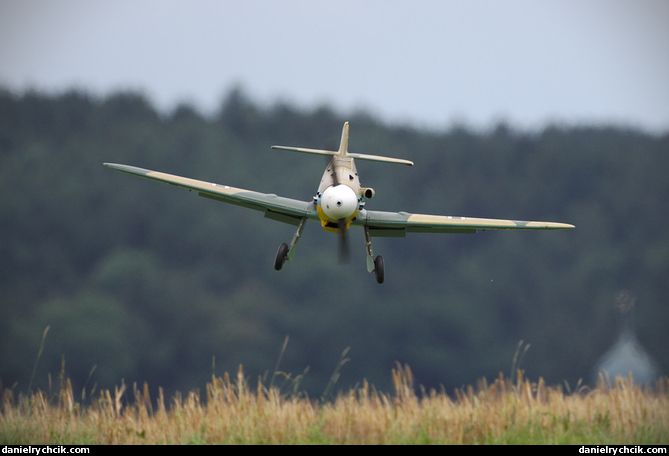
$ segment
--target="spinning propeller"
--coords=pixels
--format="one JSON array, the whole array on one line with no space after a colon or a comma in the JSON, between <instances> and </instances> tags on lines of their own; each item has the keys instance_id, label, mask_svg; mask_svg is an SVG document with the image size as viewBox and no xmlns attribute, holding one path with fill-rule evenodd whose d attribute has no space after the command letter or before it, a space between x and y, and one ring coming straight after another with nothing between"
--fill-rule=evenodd
<instances>
[{"instance_id":1,"label":"spinning propeller","mask_svg":"<svg viewBox=\"0 0 669 456\"><path fill-rule=\"evenodd\" d=\"M340 263L348 263L350 255L348 244L346 222L346 218L339 218L337 221L338 225L339 237L339 259ZM336 169L333 162L333 187L336 187L340 185L338 175ZM335 203L340 206L344 203L339 198Z\"/></svg>"}]
</instances>

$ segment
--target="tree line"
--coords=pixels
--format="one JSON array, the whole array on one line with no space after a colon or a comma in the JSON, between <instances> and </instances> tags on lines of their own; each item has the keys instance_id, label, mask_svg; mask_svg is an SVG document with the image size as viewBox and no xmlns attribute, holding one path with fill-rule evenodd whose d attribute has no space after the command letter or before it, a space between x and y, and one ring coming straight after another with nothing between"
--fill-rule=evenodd
<instances>
[{"instance_id":1,"label":"tree line","mask_svg":"<svg viewBox=\"0 0 669 456\"><path fill-rule=\"evenodd\" d=\"M120 92L101 98L82 91L49 94L0 90L0 348L0 378L5 386L25 390L34 376L33 386L43 388L62 371L79 388L107 387L135 381L172 391L201 388L214 373L235 372L240 364L251 378L272 375L278 366L283 381L317 397L336 376L338 387L347 388L366 379L381 389L389 389L394 362L410 365L418 384L448 390L521 367L527 374L553 383L589 381L597 362L619 334L614 298L622 289L635 296L635 326L639 340L663 373L669 366L668 340L669 212L669 137L623 127L550 125L539 131L518 131L502 123L482 133L455 124L436 132L385 124L363 110L343 115L324 105L306 111L282 102L262 107L237 88L225 96L216 115L205 116L185 103L169 113L159 113L140 92ZM485 232L474 235L409 234L406 238L374 238L374 250L386 259L386 283L378 285L365 269L363 233L353 228L348 239L352 257L346 266L337 261L337 238L308 223L294 260L277 273L272 267L277 245L290 240L295 227L263 218L262 214L209 200L183 190L114 172L102 166L103 162L122 163L298 199L311 200L326 163L321 158L269 149L274 144L336 149L342 123L350 121L350 151L411 159L414 168L363 162L358 164L362 184L376 190L369 209L572 223L577 229L563 232ZM520 343L528 348L520 366L513 362ZM42 335L48 325L43 351L37 360Z\"/></svg>"}]
</instances>

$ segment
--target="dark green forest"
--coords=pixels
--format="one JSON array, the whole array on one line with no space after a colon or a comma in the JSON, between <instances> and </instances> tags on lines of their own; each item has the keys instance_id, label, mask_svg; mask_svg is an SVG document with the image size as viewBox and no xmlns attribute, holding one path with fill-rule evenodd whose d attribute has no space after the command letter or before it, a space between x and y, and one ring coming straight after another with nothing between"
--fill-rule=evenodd
<instances>
[{"instance_id":1,"label":"dark green forest","mask_svg":"<svg viewBox=\"0 0 669 456\"><path fill-rule=\"evenodd\" d=\"M340 375L332 391L349 388L366 379L384 392L391 389L391 370L397 362L411 366L417 384L447 391L521 367L529 377L569 385L591 381L597 361L617 339L620 324L615 304L621 290L634 297L635 335L664 375L669 371L669 133L660 136L629 128L600 125L573 127L550 125L539 131L518 131L503 123L483 132L452 124L439 131L383 123L364 111L341 114L327 106L301 110L283 101L262 107L237 88L227 93L215 115L205 116L187 104L162 114L141 93L121 92L102 97L75 90L58 94L0 92L0 376L3 386L23 393L29 388L53 389L63 372L78 390L93 390L138 382L170 392L202 388L212 375L236 371L240 364L251 381L264 376L268 383L280 361L276 382L320 398L335 372ZM264 218L262 213L198 197L195 193L106 169L102 162L122 163L308 201L315 192L326 162L322 158L269 149L274 144L335 149L345 120L351 124L349 151L410 159L415 167L365 162L357 163L362 183L377 191L367 209L524 220L560 221L576 225L576 229L556 232L488 231L476 234L410 234L405 238L374 238L374 251L386 259L386 282L380 286L366 270L362 229L351 228L349 264L338 263L336 236L308 223L294 260L277 273L272 266L278 244L289 241L296 227ZM522 340L523 359L513 362ZM44 349L39 358L40 342L47 326Z\"/></svg>"}]
</instances>

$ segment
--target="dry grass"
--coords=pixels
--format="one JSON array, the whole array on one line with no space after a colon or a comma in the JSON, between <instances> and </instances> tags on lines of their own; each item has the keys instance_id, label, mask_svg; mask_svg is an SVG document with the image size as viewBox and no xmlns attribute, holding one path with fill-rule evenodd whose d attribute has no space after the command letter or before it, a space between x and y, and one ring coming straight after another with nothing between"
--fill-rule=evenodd
<instances>
[{"instance_id":1,"label":"dry grass","mask_svg":"<svg viewBox=\"0 0 669 456\"><path fill-rule=\"evenodd\" d=\"M453 398L443 392L431 391L416 395L410 368L398 366L392 373L395 389L393 394L381 393L366 383L360 388L338 396L334 401L323 403L282 393L276 388L267 389L259 382L256 387L250 386L240 369L234 382L228 375L214 378L207 386L205 398L195 392L166 401L161 390L151 399L147 385L130 391L123 386L112 391L102 391L89 405L83 406L75 402L70 383L66 381L59 394L50 400L42 391L16 398L10 389L3 391L0 419L0 444L198 444L211 443L234 444L418 444L429 443L452 444L496 443L643 444L667 444L669 440L669 384L665 379L652 389L638 387L631 379L617 379L611 384L602 381L596 389L567 394L559 387L547 387L541 379L537 384L520 378L514 384L501 376L489 385L483 382L477 387L457 391Z\"/></svg>"}]
</instances>

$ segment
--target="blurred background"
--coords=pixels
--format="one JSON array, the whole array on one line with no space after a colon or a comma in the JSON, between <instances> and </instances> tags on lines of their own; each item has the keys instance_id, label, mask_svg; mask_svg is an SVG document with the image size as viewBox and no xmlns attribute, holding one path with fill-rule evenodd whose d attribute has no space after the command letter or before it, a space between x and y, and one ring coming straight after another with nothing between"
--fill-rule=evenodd
<instances>
[{"instance_id":1,"label":"blurred background","mask_svg":"<svg viewBox=\"0 0 669 456\"><path fill-rule=\"evenodd\" d=\"M62 372L82 391L144 381L169 393L202 388L212 374L233 373L242 364L249 378L270 380L280 360L277 382L320 398L337 372L335 392L368 380L382 390L391 390L390 373L396 362L409 365L418 384L447 391L521 367L529 377L564 384L591 383L599 368L649 381L669 370L668 339L669 212L669 100L668 7L665 2L376 2L141 2L0 2L0 379L6 389L51 388ZM279 273L272 268L277 245L290 240L295 227L264 219L261 213L197 197L194 193L111 171L102 162L123 163L293 198L311 200L326 164L322 158L271 150L272 144L336 149L344 120L351 122L350 151L411 159L414 168L364 162L357 164L362 183L377 190L369 209L437 214L568 222L578 228L559 232L486 232L475 235L409 235L405 238L374 238L374 251L386 259L386 282L379 286L366 271L362 231L350 231L351 260L346 266L337 261L337 237L309 223L293 260Z\"/></svg>"}]
</instances>

